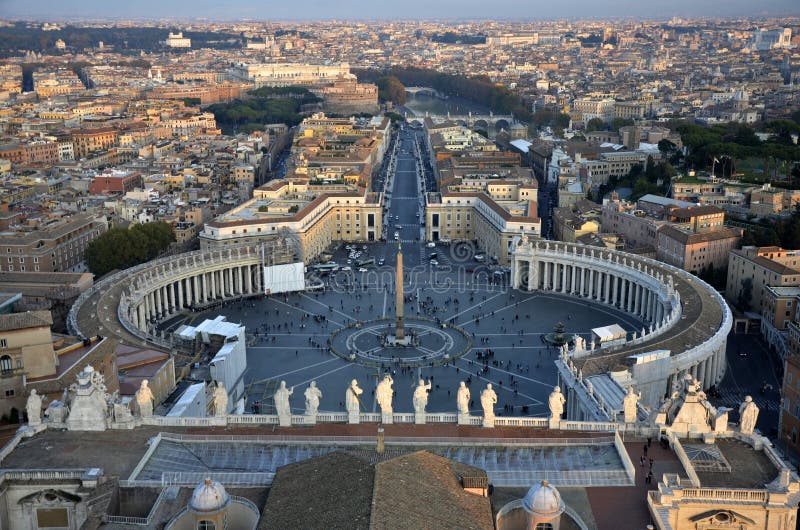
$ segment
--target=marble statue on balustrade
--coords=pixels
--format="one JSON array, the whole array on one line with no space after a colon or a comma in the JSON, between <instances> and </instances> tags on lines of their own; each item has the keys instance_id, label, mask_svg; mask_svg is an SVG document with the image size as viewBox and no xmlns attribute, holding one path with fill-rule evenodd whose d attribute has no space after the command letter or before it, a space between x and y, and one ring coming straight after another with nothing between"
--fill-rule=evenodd
<instances>
[{"instance_id":1,"label":"marble statue on balustrade","mask_svg":"<svg viewBox=\"0 0 800 530\"><path fill-rule=\"evenodd\" d=\"M559 386L555 386L553 392L549 395L548 402L551 415L550 418L550 429L559 428L559 423L563 414L566 400Z\"/></svg>"},{"instance_id":2,"label":"marble statue on balustrade","mask_svg":"<svg viewBox=\"0 0 800 530\"><path fill-rule=\"evenodd\" d=\"M471 392L464 381L461 381L457 394L457 396L458 424L469 424L469 404L471 396Z\"/></svg>"},{"instance_id":3,"label":"marble statue on balustrade","mask_svg":"<svg viewBox=\"0 0 800 530\"><path fill-rule=\"evenodd\" d=\"M574 341L574 349L573 353L577 358L586 352L585 344L585 340L580 336L576 334Z\"/></svg>"},{"instance_id":4,"label":"marble statue on balustrade","mask_svg":"<svg viewBox=\"0 0 800 530\"><path fill-rule=\"evenodd\" d=\"M41 425L42 399L35 388L31 390L26 403L26 410L28 418L28 425L35 427Z\"/></svg>"},{"instance_id":5,"label":"marble statue on balustrade","mask_svg":"<svg viewBox=\"0 0 800 530\"><path fill-rule=\"evenodd\" d=\"M494 407L498 400L496 394L492 388L492 384L488 383L486 388L481 393L480 399L483 412L483 427L494 427L495 418Z\"/></svg>"},{"instance_id":6,"label":"marble statue on balustrade","mask_svg":"<svg viewBox=\"0 0 800 530\"><path fill-rule=\"evenodd\" d=\"M228 401L229 403L228 393L222 381L218 381L213 394L214 416L219 417L228 415Z\"/></svg>"},{"instance_id":7,"label":"marble statue on balustrade","mask_svg":"<svg viewBox=\"0 0 800 530\"><path fill-rule=\"evenodd\" d=\"M140 387L135 394L135 400L139 411L139 415L144 418L152 416L154 411L154 395L149 387L148 380L145 379L141 382Z\"/></svg>"},{"instance_id":8,"label":"marble statue on balustrade","mask_svg":"<svg viewBox=\"0 0 800 530\"><path fill-rule=\"evenodd\" d=\"M623 399L623 407L624 421L626 424L631 423L637 423L638 403L641 398L641 393L637 394L634 391L633 386L629 386L627 393Z\"/></svg>"},{"instance_id":9,"label":"marble statue on balustrade","mask_svg":"<svg viewBox=\"0 0 800 530\"><path fill-rule=\"evenodd\" d=\"M376 401L381 409L382 419L382 423L387 424L393 423L393 410L392 401L394 393L392 386L394 381L390 374L385 374L382 380L378 382L375 393Z\"/></svg>"},{"instance_id":10,"label":"marble statue on balustrade","mask_svg":"<svg viewBox=\"0 0 800 530\"><path fill-rule=\"evenodd\" d=\"M289 398L293 393L293 388L287 388L285 380L281 382L273 397L274 404L279 421L279 425L283 427L291 426L291 408Z\"/></svg>"},{"instance_id":11,"label":"marble statue on balustrade","mask_svg":"<svg viewBox=\"0 0 800 530\"><path fill-rule=\"evenodd\" d=\"M360 407L361 403L360 396L364 391L358 386L357 380L353 379L346 390L345 403L348 414L348 422L352 424L357 424L360 420Z\"/></svg>"},{"instance_id":12,"label":"marble statue on balustrade","mask_svg":"<svg viewBox=\"0 0 800 530\"><path fill-rule=\"evenodd\" d=\"M321 390L317 387L315 381L311 381L310 386L304 391L305 401L305 416L316 418L322 394Z\"/></svg>"},{"instance_id":13,"label":"marble statue on balustrade","mask_svg":"<svg viewBox=\"0 0 800 530\"><path fill-rule=\"evenodd\" d=\"M77 375L77 382L69 386L71 395L69 411L66 421L68 430L89 431L104 431L108 426L108 396L103 376L88 365Z\"/></svg>"},{"instance_id":14,"label":"marble statue on balustrade","mask_svg":"<svg viewBox=\"0 0 800 530\"><path fill-rule=\"evenodd\" d=\"M739 410L740 418L740 432L743 434L752 434L755 428L759 412L758 406L753 401L752 397L748 395L740 406Z\"/></svg>"},{"instance_id":15,"label":"marble statue on balustrade","mask_svg":"<svg viewBox=\"0 0 800 530\"><path fill-rule=\"evenodd\" d=\"M425 410L428 400L428 394L432 387L430 380L427 383L421 379L420 379L418 384L414 391L412 399L415 412L415 424L425 424Z\"/></svg>"}]
</instances>

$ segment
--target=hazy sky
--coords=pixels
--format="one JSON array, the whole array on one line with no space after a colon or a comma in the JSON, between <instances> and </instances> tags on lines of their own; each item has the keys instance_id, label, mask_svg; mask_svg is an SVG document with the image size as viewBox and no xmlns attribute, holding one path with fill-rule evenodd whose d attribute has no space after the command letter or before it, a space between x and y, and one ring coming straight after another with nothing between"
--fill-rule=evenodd
<instances>
[{"instance_id":1,"label":"hazy sky","mask_svg":"<svg viewBox=\"0 0 800 530\"><path fill-rule=\"evenodd\" d=\"M724 17L770 15L800 15L800 0L672 0L664 1L642 0L370 0L107 0L0 0L0 17L33 17L51 20L66 16L70 17L193 18L281 20L396 18L408 19L425 18L522 18L526 19L549 18L596 18L629 17L658 18L677 16L689 17L696 16Z\"/></svg>"}]
</instances>

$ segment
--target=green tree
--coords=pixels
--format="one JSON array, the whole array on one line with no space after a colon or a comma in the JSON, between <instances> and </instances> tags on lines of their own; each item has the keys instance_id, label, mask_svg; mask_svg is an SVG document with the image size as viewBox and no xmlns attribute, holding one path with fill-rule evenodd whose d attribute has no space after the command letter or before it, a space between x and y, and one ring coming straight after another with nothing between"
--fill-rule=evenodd
<instances>
[{"instance_id":1,"label":"green tree","mask_svg":"<svg viewBox=\"0 0 800 530\"><path fill-rule=\"evenodd\" d=\"M741 281L742 288L737 299L736 306L741 312L748 311L750 308L751 301L752 295L752 289L753 287L751 278L746 278Z\"/></svg>"},{"instance_id":2,"label":"green tree","mask_svg":"<svg viewBox=\"0 0 800 530\"><path fill-rule=\"evenodd\" d=\"M98 277L102 276L113 270L128 268L155 258L169 246L175 239L171 226L163 222L138 224L129 229L119 228L112 228L93 241L87 246L84 256L88 267Z\"/></svg>"},{"instance_id":3,"label":"green tree","mask_svg":"<svg viewBox=\"0 0 800 530\"><path fill-rule=\"evenodd\" d=\"M591 118L587 123L585 128L587 132L606 130L606 124L602 119L598 118Z\"/></svg>"},{"instance_id":4,"label":"green tree","mask_svg":"<svg viewBox=\"0 0 800 530\"><path fill-rule=\"evenodd\" d=\"M621 127L627 126L634 125L634 121L629 118L621 118L617 117L612 119L611 126L612 131L618 132Z\"/></svg>"},{"instance_id":5,"label":"green tree","mask_svg":"<svg viewBox=\"0 0 800 530\"><path fill-rule=\"evenodd\" d=\"M379 101L384 102L390 101L397 105L404 105L406 101L406 96L405 87L401 81L395 76L385 76L377 79L376 82L378 89Z\"/></svg>"}]
</instances>

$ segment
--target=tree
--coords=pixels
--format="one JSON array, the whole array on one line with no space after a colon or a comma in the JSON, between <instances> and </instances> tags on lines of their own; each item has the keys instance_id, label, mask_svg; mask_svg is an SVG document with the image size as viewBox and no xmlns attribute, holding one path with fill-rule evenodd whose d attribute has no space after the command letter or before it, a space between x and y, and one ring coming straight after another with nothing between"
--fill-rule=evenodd
<instances>
[{"instance_id":1,"label":"tree","mask_svg":"<svg viewBox=\"0 0 800 530\"><path fill-rule=\"evenodd\" d=\"M112 228L93 241L87 246L84 256L88 267L97 277L102 276L113 270L128 268L155 258L168 247L175 239L171 226L163 222L137 224L129 229L119 228Z\"/></svg>"},{"instance_id":2,"label":"tree","mask_svg":"<svg viewBox=\"0 0 800 530\"><path fill-rule=\"evenodd\" d=\"M390 101L397 105L404 105L406 101L406 96L405 87L401 81L395 76L384 76L376 80L376 84L378 88L379 101L384 102Z\"/></svg>"},{"instance_id":3,"label":"tree","mask_svg":"<svg viewBox=\"0 0 800 530\"><path fill-rule=\"evenodd\" d=\"M587 132L606 130L606 124L602 119L598 118L591 118L587 123L585 128Z\"/></svg>"},{"instance_id":4,"label":"tree","mask_svg":"<svg viewBox=\"0 0 800 530\"><path fill-rule=\"evenodd\" d=\"M616 117L612 119L611 126L612 131L618 132L621 127L634 125L634 121L629 118L622 118Z\"/></svg>"},{"instance_id":5,"label":"tree","mask_svg":"<svg viewBox=\"0 0 800 530\"><path fill-rule=\"evenodd\" d=\"M741 282L741 290L737 298L736 306L740 311L744 312L749 310L751 302L752 294L752 289L753 287L751 278L744 278Z\"/></svg>"}]
</instances>

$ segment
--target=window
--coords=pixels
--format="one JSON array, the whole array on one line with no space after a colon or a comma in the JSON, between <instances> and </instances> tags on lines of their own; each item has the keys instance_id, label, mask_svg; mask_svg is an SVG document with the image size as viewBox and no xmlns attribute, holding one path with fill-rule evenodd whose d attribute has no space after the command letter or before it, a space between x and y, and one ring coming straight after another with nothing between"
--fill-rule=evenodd
<instances>
[{"instance_id":1,"label":"window","mask_svg":"<svg viewBox=\"0 0 800 530\"><path fill-rule=\"evenodd\" d=\"M535 528L535 530L553 530L553 527L551 523L538 523Z\"/></svg>"},{"instance_id":2,"label":"window","mask_svg":"<svg viewBox=\"0 0 800 530\"><path fill-rule=\"evenodd\" d=\"M11 356L5 355L0 358L0 372L4 373L8 373L12 371L13 367L12 366L12 361Z\"/></svg>"},{"instance_id":3,"label":"window","mask_svg":"<svg viewBox=\"0 0 800 530\"><path fill-rule=\"evenodd\" d=\"M215 526L214 522L206 520L203 520L199 522L198 526L198 530L215 530Z\"/></svg>"},{"instance_id":4,"label":"window","mask_svg":"<svg viewBox=\"0 0 800 530\"><path fill-rule=\"evenodd\" d=\"M5 391L5 397L13 397L15 396L15 392L14 389L9 389Z\"/></svg>"},{"instance_id":5,"label":"window","mask_svg":"<svg viewBox=\"0 0 800 530\"><path fill-rule=\"evenodd\" d=\"M0 340L0 348L7 348L7 339L3 338L1 339Z\"/></svg>"}]
</instances>

